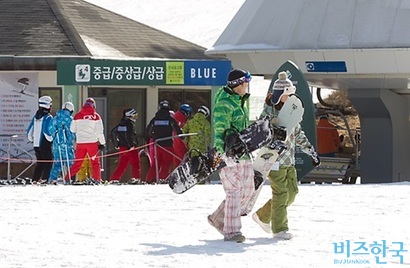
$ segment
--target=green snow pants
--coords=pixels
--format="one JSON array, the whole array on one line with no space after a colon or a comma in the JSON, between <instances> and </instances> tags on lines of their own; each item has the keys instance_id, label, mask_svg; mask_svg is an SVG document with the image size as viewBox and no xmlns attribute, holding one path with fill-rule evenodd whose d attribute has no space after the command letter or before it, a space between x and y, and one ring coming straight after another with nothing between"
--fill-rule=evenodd
<instances>
[{"instance_id":1,"label":"green snow pants","mask_svg":"<svg viewBox=\"0 0 410 268\"><path fill-rule=\"evenodd\" d=\"M288 226L287 207L293 203L298 192L297 179L297 174L294 166L287 167L281 165L278 171L271 171L268 175L272 192L272 198L269 200L256 212L260 220L265 223L271 223L272 232L275 234L280 232L289 230Z\"/></svg>"}]
</instances>

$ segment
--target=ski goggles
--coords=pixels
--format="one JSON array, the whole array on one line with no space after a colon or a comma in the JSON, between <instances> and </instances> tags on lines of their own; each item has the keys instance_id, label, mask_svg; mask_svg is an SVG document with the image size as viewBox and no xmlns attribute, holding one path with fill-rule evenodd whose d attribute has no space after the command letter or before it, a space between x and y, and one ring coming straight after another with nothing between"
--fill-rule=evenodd
<instances>
[{"instance_id":1,"label":"ski goggles","mask_svg":"<svg viewBox=\"0 0 410 268\"><path fill-rule=\"evenodd\" d=\"M239 79L241 79L245 82L250 82L252 79L251 75L249 71L247 71L245 75L246 76L244 76L241 78Z\"/></svg>"},{"instance_id":2,"label":"ski goggles","mask_svg":"<svg viewBox=\"0 0 410 268\"><path fill-rule=\"evenodd\" d=\"M249 83L252 79L252 77L249 71L247 71L244 76L241 77L234 80L228 82L228 86L233 87L235 87L244 83L247 82Z\"/></svg>"}]
</instances>

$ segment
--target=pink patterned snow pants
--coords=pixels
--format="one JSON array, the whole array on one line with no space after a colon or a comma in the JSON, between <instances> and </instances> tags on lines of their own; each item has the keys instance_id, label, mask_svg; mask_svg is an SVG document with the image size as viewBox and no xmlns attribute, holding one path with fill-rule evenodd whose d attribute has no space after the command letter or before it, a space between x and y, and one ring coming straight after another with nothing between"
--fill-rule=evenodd
<instances>
[{"instance_id":1,"label":"pink patterned snow pants","mask_svg":"<svg viewBox=\"0 0 410 268\"><path fill-rule=\"evenodd\" d=\"M238 164L234 166L227 166L220 170L220 178L227 198L221 203L214 213L209 216L209 220L213 221L213 226L223 233L224 237L228 239L238 234L241 234L241 216L247 208L247 205L255 189L254 186L254 172L251 160L240 160Z\"/></svg>"}]
</instances>

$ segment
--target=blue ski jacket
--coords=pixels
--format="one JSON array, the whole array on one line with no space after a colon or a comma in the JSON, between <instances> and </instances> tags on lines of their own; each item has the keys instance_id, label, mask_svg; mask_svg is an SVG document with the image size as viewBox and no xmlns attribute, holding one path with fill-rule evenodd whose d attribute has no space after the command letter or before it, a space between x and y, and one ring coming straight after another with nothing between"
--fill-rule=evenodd
<instances>
[{"instance_id":1,"label":"blue ski jacket","mask_svg":"<svg viewBox=\"0 0 410 268\"><path fill-rule=\"evenodd\" d=\"M51 123L53 118L49 111L44 109L40 108L36 113L32 119L28 127L27 132L27 137L30 142L33 142L33 146L36 147L41 147L42 143L45 142L51 143L53 138L52 137L50 132L49 131L49 127Z\"/></svg>"},{"instance_id":2,"label":"blue ski jacket","mask_svg":"<svg viewBox=\"0 0 410 268\"><path fill-rule=\"evenodd\" d=\"M53 148L57 148L59 146L65 145L70 148L72 148L75 137L74 133L70 132L70 126L73 119L71 115L70 111L64 109L58 110L50 125L48 130L53 138Z\"/></svg>"}]
</instances>

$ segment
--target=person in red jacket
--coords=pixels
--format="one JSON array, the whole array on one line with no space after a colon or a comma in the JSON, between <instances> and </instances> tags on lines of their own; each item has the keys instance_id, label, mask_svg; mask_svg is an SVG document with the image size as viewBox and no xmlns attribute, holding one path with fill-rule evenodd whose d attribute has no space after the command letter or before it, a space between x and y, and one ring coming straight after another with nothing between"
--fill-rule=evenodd
<instances>
[{"instance_id":1,"label":"person in red jacket","mask_svg":"<svg viewBox=\"0 0 410 268\"><path fill-rule=\"evenodd\" d=\"M88 154L91 161L91 175L96 183L101 183L101 174L100 157L98 156L99 150L103 150L105 148L106 140L105 142L103 123L100 115L95 110L96 106L94 98L88 98L79 112L75 115L71 124L70 129L76 136L76 141L75 158L74 162L65 178L65 183L70 183L71 181L69 174L73 177L77 174L80 169L82 163Z\"/></svg>"},{"instance_id":2,"label":"person in red jacket","mask_svg":"<svg viewBox=\"0 0 410 268\"><path fill-rule=\"evenodd\" d=\"M192 113L192 108L190 105L186 104L182 104L178 110L178 111L173 114L172 117L177 121L180 128L182 129L187 122ZM180 164L186 153L188 149L186 144L182 139L178 138L174 138L174 154L176 155L173 160L174 165L175 169ZM172 134L177 135L175 132Z\"/></svg>"},{"instance_id":3,"label":"person in red jacket","mask_svg":"<svg viewBox=\"0 0 410 268\"><path fill-rule=\"evenodd\" d=\"M317 127L317 139L318 147L317 151L319 156L326 157L335 157L335 153L339 150L338 149L341 145L339 134L336 128L333 124L329 122L327 115L321 115Z\"/></svg>"}]
</instances>

